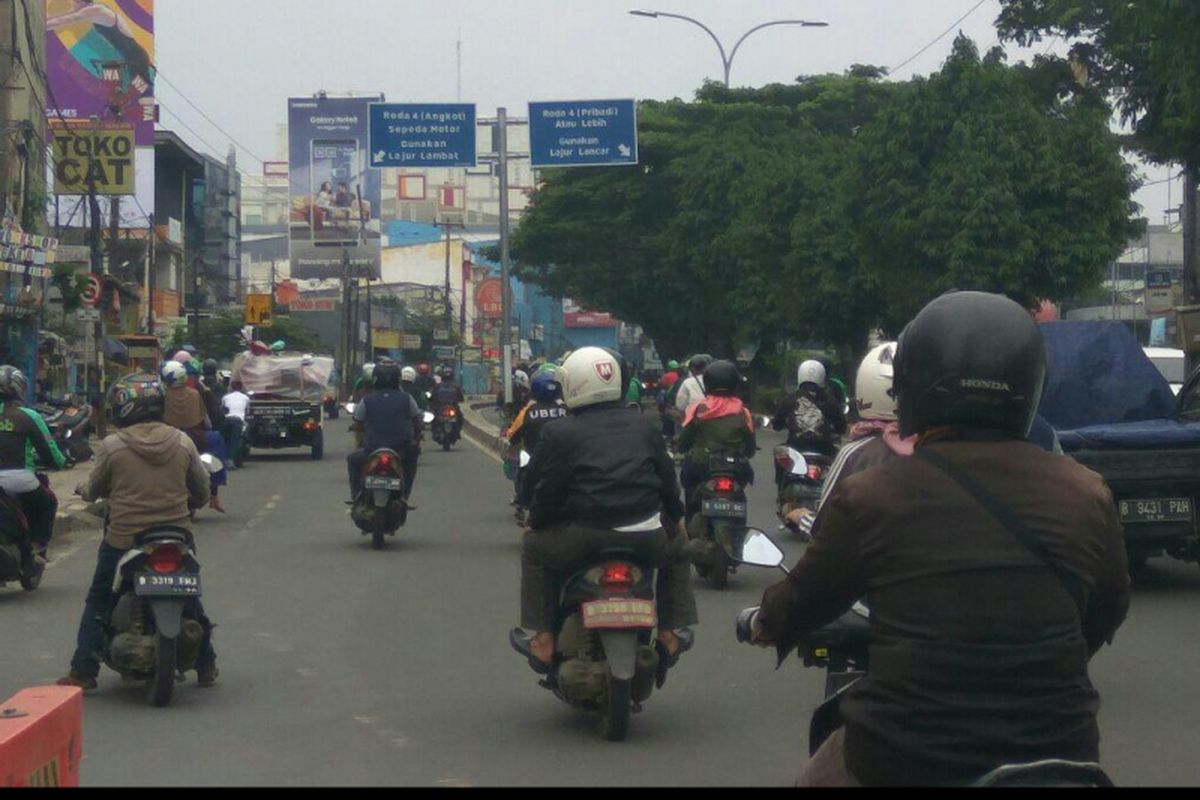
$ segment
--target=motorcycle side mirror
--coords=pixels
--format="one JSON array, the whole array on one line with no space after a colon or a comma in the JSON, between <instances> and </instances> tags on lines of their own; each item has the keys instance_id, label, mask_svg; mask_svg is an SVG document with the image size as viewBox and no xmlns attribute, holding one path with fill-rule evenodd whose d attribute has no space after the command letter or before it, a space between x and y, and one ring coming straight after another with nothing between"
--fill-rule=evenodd
<instances>
[{"instance_id":1,"label":"motorcycle side mirror","mask_svg":"<svg viewBox=\"0 0 1200 800\"><path fill-rule=\"evenodd\" d=\"M761 429L765 430L771 428L772 424L772 419L768 416L762 416L759 420L759 424Z\"/></svg>"},{"instance_id":2,"label":"motorcycle side mirror","mask_svg":"<svg viewBox=\"0 0 1200 800\"><path fill-rule=\"evenodd\" d=\"M432 393L428 391L424 393L427 400L428 399L432 399Z\"/></svg>"},{"instance_id":3,"label":"motorcycle side mirror","mask_svg":"<svg viewBox=\"0 0 1200 800\"><path fill-rule=\"evenodd\" d=\"M206 471L211 475L221 472L223 468L219 461L211 454L205 453L200 456L200 459Z\"/></svg>"},{"instance_id":4,"label":"motorcycle side mirror","mask_svg":"<svg viewBox=\"0 0 1200 800\"><path fill-rule=\"evenodd\" d=\"M519 457L519 466L522 468L526 468L531 462L531 458L530 454L526 451L522 450Z\"/></svg>"},{"instance_id":5,"label":"motorcycle side mirror","mask_svg":"<svg viewBox=\"0 0 1200 800\"><path fill-rule=\"evenodd\" d=\"M743 547L740 562L746 565L770 568L782 568L785 556L781 548L763 531L751 528L747 532Z\"/></svg>"},{"instance_id":6,"label":"motorcycle side mirror","mask_svg":"<svg viewBox=\"0 0 1200 800\"><path fill-rule=\"evenodd\" d=\"M344 407L347 414L353 415L355 411L356 407L356 403L347 403Z\"/></svg>"},{"instance_id":7,"label":"motorcycle side mirror","mask_svg":"<svg viewBox=\"0 0 1200 800\"><path fill-rule=\"evenodd\" d=\"M434 422L435 416L432 412L426 411L423 415L423 422L426 424L430 424Z\"/></svg>"}]
</instances>

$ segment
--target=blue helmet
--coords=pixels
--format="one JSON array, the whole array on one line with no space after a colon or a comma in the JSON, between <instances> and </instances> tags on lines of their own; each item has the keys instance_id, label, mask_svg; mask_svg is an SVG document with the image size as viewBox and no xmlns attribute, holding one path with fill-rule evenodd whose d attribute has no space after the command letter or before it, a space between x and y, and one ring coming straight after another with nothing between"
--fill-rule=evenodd
<instances>
[{"instance_id":1,"label":"blue helmet","mask_svg":"<svg viewBox=\"0 0 1200 800\"><path fill-rule=\"evenodd\" d=\"M562 398L562 386L554 372L548 371L536 375L532 382L531 391L533 399L538 402L552 402Z\"/></svg>"}]
</instances>

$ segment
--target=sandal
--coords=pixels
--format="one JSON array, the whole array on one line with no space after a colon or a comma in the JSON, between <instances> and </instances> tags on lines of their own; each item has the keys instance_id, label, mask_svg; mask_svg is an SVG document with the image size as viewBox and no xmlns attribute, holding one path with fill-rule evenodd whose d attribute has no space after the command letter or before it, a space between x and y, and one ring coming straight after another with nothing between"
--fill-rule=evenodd
<instances>
[{"instance_id":1,"label":"sandal","mask_svg":"<svg viewBox=\"0 0 1200 800\"><path fill-rule=\"evenodd\" d=\"M543 662L532 653L531 644L533 637L526 635L521 628L515 628L510 632L509 641L514 650L527 658L530 667L537 674L545 676L550 674L552 670L552 663Z\"/></svg>"}]
</instances>

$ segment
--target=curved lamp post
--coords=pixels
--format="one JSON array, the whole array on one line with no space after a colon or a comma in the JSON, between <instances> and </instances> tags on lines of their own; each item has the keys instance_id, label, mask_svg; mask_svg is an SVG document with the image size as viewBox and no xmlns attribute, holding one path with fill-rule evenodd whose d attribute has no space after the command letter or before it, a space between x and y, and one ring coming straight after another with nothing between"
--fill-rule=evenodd
<instances>
[{"instance_id":1,"label":"curved lamp post","mask_svg":"<svg viewBox=\"0 0 1200 800\"><path fill-rule=\"evenodd\" d=\"M799 20L777 20L758 25L746 32L736 43L728 54L722 42L710 28L698 20L687 16L665 12L637 10L630 10L631 15L656 19L661 18L679 19L693 24L704 30L716 44L720 52L724 70L724 86L729 89L732 64L743 43L753 34L766 28L788 25L806 27L828 27L828 23L821 21Z\"/></svg>"}]
</instances>

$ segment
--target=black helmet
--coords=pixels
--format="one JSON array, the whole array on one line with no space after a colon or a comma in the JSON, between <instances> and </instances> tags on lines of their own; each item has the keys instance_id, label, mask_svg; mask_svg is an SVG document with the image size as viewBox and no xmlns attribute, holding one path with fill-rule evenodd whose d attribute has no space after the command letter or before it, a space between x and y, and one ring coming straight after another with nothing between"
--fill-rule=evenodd
<instances>
[{"instance_id":1,"label":"black helmet","mask_svg":"<svg viewBox=\"0 0 1200 800\"><path fill-rule=\"evenodd\" d=\"M972 292L954 292L933 301L909 324L900 338L894 364L899 423L903 436L918 434L935 427L956 426L999 431L1022 438L1028 436L1041 396L1046 373L1047 356L1041 335L1030 314L1018 304L1000 295Z\"/></svg>"},{"instance_id":2,"label":"black helmet","mask_svg":"<svg viewBox=\"0 0 1200 800\"><path fill-rule=\"evenodd\" d=\"M209 376L216 376L218 369L218 363L213 359L207 359L203 364L202 370L204 375Z\"/></svg>"},{"instance_id":3,"label":"black helmet","mask_svg":"<svg viewBox=\"0 0 1200 800\"><path fill-rule=\"evenodd\" d=\"M702 372L708 368L713 362L712 356L708 355L696 355L690 359L688 364L689 370L693 373Z\"/></svg>"},{"instance_id":4,"label":"black helmet","mask_svg":"<svg viewBox=\"0 0 1200 800\"><path fill-rule=\"evenodd\" d=\"M390 389L399 389L401 380L401 371L398 365L394 363L381 363L376 366L373 375L375 388L383 390Z\"/></svg>"},{"instance_id":5,"label":"black helmet","mask_svg":"<svg viewBox=\"0 0 1200 800\"><path fill-rule=\"evenodd\" d=\"M741 375L736 365L729 361L715 361L705 369L703 376L704 388L708 394L732 394L740 388L742 380Z\"/></svg>"},{"instance_id":6,"label":"black helmet","mask_svg":"<svg viewBox=\"0 0 1200 800\"><path fill-rule=\"evenodd\" d=\"M453 368L454 367L446 366L442 368L440 373L443 380L453 381L455 377L455 372Z\"/></svg>"},{"instance_id":7,"label":"black helmet","mask_svg":"<svg viewBox=\"0 0 1200 800\"><path fill-rule=\"evenodd\" d=\"M162 420L165 409L165 391L159 377L152 374L138 374L123 377L110 387L107 397L107 404L112 422L119 427L125 427L142 422Z\"/></svg>"}]
</instances>

